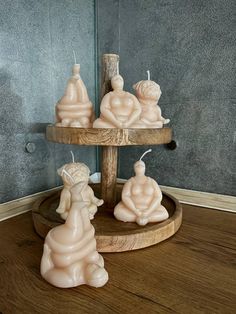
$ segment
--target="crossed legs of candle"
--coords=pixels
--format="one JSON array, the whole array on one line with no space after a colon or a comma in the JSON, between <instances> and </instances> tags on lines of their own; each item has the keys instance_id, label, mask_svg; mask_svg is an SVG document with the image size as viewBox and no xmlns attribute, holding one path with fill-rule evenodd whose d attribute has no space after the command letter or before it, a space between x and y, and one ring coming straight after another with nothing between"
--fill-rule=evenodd
<instances>
[{"instance_id":1,"label":"crossed legs of candle","mask_svg":"<svg viewBox=\"0 0 236 314\"><path fill-rule=\"evenodd\" d=\"M160 222L167 219L169 215L167 211L164 206L160 205L155 209L154 209L152 213L147 216L145 215L145 211L141 212L139 216L135 213L126 207L124 203L120 202L115 208L114 211L114 215L116 219L124 222L135 222L140 225L145 225L148 223Z\"/></svg>"},{"instance_id":2,"label":"crossed legs of candle","mask_svg":"<svg viewBox=\"0 0 236 314\"><path fill-rule=\"evenodd\" d=\"M162 121L158 121L154 123L148 123L144 121L140 120L136 121L136 122L129 126L129 128L161 128L163 127L163 123ZM93 128L115 128L114 124L110 123L107 121L101 118L97 118L93 124Z\"/></svg>"}]
</instances>

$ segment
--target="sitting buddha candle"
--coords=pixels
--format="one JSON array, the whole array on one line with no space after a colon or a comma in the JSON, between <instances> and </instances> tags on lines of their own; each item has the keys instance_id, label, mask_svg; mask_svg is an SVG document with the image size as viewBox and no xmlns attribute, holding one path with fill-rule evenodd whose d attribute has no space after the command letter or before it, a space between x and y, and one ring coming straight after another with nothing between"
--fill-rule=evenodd
<instances>
[{"instance_id":1,"label":"sitting buddha candle","mask_svg":"<svg viewBox=\"0 0 236 314\"><path fill-rule=\"evenodd\" d=\"M83 198L83 190L86 189L87 182L79 181L81 182L76 182L71 186L69 191L70 195L70 208L65 223L50 230L45 239L43 255L41 261L41 274L44 279L54 286L62 288L68 288L86 284L95 287L100 287L106 284L108 280L108 274L104 267L104 261L102 256L97 252L96 248L95 231L90 221L87 203ZM73 174L69 174L64 168L65 172L69 178L70 176L72 183L75 178Z\"/></svg>"},{"instance_id":2,"label":"sitting buddha candle","mask_svg":"<svg viewBox=\"0 0 236 314\"><path fill-rule=\"evenodd\" d=\"M80 76L80 64L74 64L72 71L72 76L67 83L67 86L64 95L58 102L56 105L56 126L67 127L71 127L90 128L95 118L93 106L88 96L87 90Z\"/></svg>"},{"instance_id":3,"label":"sitting buddha candle","mask_svg":"<svg viewBox=\"0 0 236 314\"><path fill-rule=\"evenodd\" d=\"M114 215L116 219L125 222L135 222L140 225L146 225L147 223L160 222L167 219L169 215L167 211L163 205L161 205L162 193L156 181L149 177L145 176L145 163L141 160L147 153L151 151L151 149L143 154L139 160L134 165L135 176L131 178L125 183L122 191L121 200L116 206L114 210Z\"/></svg>"}]
</instances>

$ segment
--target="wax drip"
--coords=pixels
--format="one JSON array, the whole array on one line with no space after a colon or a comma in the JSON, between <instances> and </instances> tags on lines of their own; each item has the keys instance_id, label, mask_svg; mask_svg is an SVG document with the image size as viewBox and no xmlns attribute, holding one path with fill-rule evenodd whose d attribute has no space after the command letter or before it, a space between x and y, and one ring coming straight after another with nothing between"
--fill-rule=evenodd
<instances>
[{"instance_id":1,"label":"wax drip","mask_svg":"<svg viewBox=\"0 0 236 314\"><path fill-rule=\"evenodd\" d=\"M74 63L77 64L76 59L75 51L73 50L74 59Z\"/></svg>"},{"instance_id":2,"label":"wax drip","mask_svg":"<svg viewBox=\"0 0 236 314\"><path fill-rule=\"evenodd\" d=\"M62 175L64 173L71 179L72 183L75 183L75 181L71 175L64 169L62 171Z\"/></svg>"},{"instance_id":3,"label":"wax drip","mask_svg":"<svg viewBox=\"0 0 236 314\"><path fill-rule=\"evenodd\" d=\"M72 156L72 162L75 163L74 153L71 151L70 152Z\"/></svg>"},{"instance_id":4,"label":"wax drip","mask_svg":"<svg viewBox=\"0 0 236 314\"><path fill-rule=\"evenodd\" d=\"M140 158L139 161L143 160L142 159L147 153L152 152L152 149L148 149L150 150L145 151Z\"/></svg>"},{"instance_id":5,"label":"wax drip","mask_svg":"<svg viewBox=\"0 0 236 314\"><path fill-rule=\"evenodd\" d=\"M147 72L148 80L150 80L150 71L148 69Z\"/></svg>"}]
</instances>

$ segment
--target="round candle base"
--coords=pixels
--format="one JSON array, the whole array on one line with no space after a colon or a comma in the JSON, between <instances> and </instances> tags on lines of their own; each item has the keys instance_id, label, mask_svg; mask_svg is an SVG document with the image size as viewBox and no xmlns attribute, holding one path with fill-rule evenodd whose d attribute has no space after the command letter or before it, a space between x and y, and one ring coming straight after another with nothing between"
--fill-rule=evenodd
<instances>
[{"instance_id":1,"label":"round candle base","mask_svg":"<svg viewBox=\"0 0 236 314\"><path fill-rule=\"evenodd\" d=\"M170 195L163 193L163 198L162 205L168 210L169 218L161 223L151 223L144 226L140 226L135 223L127 223L116 220L112 211L103 207L100 207L94 219L91 221L94 226L96 232L97 250L100 252L118 252L134 250L144 248L156 244L165 240L175 234L178 230L182 222L182 208L179 202ZM55 210L57 207L59 202L60 190L52 196L38 200L34 205L33 212L33 219L35 230L40 236L44 238L50 229L64 222L56 212ZM100 194L100 184L90 184L98 198ZM119 201L123 185L119 183L117 185L117 202Z\"/></svg>"}]
</instances>

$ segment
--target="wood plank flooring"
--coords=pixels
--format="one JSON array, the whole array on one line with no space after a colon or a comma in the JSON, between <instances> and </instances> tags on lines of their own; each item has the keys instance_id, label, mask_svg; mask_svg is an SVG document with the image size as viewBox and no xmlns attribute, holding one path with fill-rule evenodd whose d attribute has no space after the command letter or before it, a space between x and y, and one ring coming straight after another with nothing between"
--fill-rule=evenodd
<instances>
[{"instance_id":1,"label":"wood plank flooring","mask_svg":"<svg viewBox=\"0 0 236 314\"><path fill-rule=\"evenodd\" d=\"M236 313L236 214L207 209L188 205L184 205L183 223L178 233L170 239L152 247L141 250L123 253L103 254L105 261L105 266L109 274L109 282L105 287L97 289L85 286L69 289L59 289L51 286L40 277L39 268L43 245L43 240L38 237L33 229L31 213L26 213L0 223L0 313L6 314L11 313L77 313L91 313L95 314L100 313L106 314L113 313L143 313L147 314L156 313L231 313Z\"/></svg>"}]
</instances>

